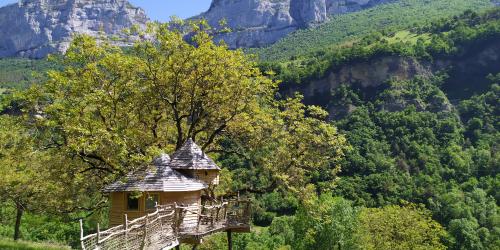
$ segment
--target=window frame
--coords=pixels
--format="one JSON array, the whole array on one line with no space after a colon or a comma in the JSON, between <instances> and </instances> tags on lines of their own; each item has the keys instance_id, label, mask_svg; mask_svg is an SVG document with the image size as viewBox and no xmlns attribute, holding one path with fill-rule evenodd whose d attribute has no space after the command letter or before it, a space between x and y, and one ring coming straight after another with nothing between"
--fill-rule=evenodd
<instances>
[{"instance_id":1,"label":"window frame","mask_svg":"<svg viewBox=\"0 0 500 250\"><path fill-rule=\"evenodd\" d=\"M155 207L151 208L148 208L147 205L148 198L153 196L157 196L157 200L156 201L159 206L160 204L160 198L161 196L159 192L149 192L151 193L146 193L144 196L144 210L147 211L154 211L155 209Z\"/></svg>"},{"instance_id":2,"label":"window frame","mask_svg":"<svg viewBox=\"0 0 500 250\"><path fill-rule=\"evenodd\" d=\"M129 196L133 195L132 193L128 192L129 193L125 193L125 209L126 211L135 212L140 212L141 210L141 198L144 196L137 197L137 209L130 209L129 206Z\"/></svg>"}]
</instances>

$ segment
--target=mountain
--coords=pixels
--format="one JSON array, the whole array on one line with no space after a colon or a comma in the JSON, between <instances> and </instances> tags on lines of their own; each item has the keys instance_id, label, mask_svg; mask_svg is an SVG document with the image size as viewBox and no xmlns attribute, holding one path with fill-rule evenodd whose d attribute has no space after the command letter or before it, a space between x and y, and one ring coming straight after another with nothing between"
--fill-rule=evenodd
<instances>
[{"instance_id":1,"label":"mountain","mask_svg":"<svg viewBox=\"0 0 500 250\"><path fill-rule=\"evenodd\" d=\"M134 25L143 26L149 20L145 13L142 9L132 6L127 0L97 0L93 1L81 0L23 0L18 3L0 8L0 58L22 56L20 57L39 58L45 57L48 53L61 52L66 50L73 34L78 33L88 34L96 37L100 35L101 31L110 36L116 36L122 39L114 39L119 43L126 43L128 38L122 35L121 31Z\"/></svg>"},{"instance_id":2,"label":"mountain","mask_svg":"<svg viewBox=\"0 0 500 250\"><path fill-rule=\"evenodd\" d=\"M316 27L296 31L273 44L262 48L250 49L249 52L257 54L261 60L267 61L282 60L290 60L290 58L297 58L305 54L312 53L323 53L330 50L337 50L339 46L343 46L351 44L361 37L375 32L390 33L405 29L409 29L421 25L443 18L449 17L460 14L465 11L470 9L476 11L488 9L493 7L492 2L488 0L399 0L388 3L379 5L374 7L346 14L330 17L330 20Z\"/></svg>"},{"instance_id":3,"label":"mountain","mask_svg":"<svg viewBox=\"0 0 500 250\"><path fill-rule=\"evenodd\" d=\"M216 38L219 40L224 40L231 48L248 47L259 47L271 44L292 32L297 30L315 26L328 21L332 15L347 13L357 11L390 1L391 0L214 0L209 10L192 19L198 19L203 18L207 20L211 26L218 27L221 20L225 20L227 25L233 32L219 34Z\"/></svg>"}]
</instances>

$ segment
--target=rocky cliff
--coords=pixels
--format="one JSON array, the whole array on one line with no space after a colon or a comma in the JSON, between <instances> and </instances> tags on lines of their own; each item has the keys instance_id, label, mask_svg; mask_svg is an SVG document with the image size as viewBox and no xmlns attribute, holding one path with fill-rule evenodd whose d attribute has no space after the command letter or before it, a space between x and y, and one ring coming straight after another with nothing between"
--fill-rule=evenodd
<instances>
[{"instance_id":1,"label":"rocky cliff","mask_svg":"<svg viewBox=\"0 0 500 250\"><path fill-rule=\"evenodd\" d=\"M287 97L296 92L303 94L305 103L322 106L330 111L330 115L337 115L335 110L339 107L331 107L332 91L342 84L347 84L360 89L367 93L375 93L386 87L386 83L391 80L408 80L417 76L426 78L430 78L438 73L447 72L449 77L441 87L451 100L467 98L478 92L482 92L489 88L489 82L485 77L491 73L497 73L500 68L500 45L498 37L483 41L480 45L470 47L460 54L438 58L432 61L420 60L411 57L395 56L377 56L368 60L347 63L338 67L333 67L321 78L306 81L300 84L282 84L280 92ZM386 108L393 110L401 109L414 100L401 100L386 104ZM446 110L448 104L440 104ZM345 108L352 110L352 106ZM350 112L345 110L341 113Z\"/></svg>"},{"instance_id":2,"label":"rocky cliff","mask_svg":"<svg viewBox=\"0 0 500 250\"><path fill-rule=\"evenodd\" d=\"M208 11L194 18L206 18L212 27L217 27L221 19L226 21L228 26L233 32L218 35L217 39L223 39L231 48L244 47L259 47L273 43L290 33L298 29L305 28L319 24L329 20L332 15L352 12L394 0L214 0Z\"/></svg>"},{"instance_id":3,"label":"rocky cliff","mask_svg":"<svg viewBox=\"0 0 500 250\"><path fill-rule=\"evenodd\" d=\"M136 25L142 26L149 20L143 10L135 7L125 0L23 0L18 3L0 8L0 58L18 56L37 58L45 57L48 53L61 52L66 50L73 34L82 33L97 36L102 32L111 36L117 36L123 38L120 43L125 43L127 38L122 35L123 29Z\"/></svg>"}]
</instances>

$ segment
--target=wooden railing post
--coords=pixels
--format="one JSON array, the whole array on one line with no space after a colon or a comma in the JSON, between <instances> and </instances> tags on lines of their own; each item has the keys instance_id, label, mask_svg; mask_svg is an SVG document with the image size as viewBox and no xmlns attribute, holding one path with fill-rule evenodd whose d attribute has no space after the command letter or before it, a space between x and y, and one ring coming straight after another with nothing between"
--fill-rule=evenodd
<instances>
[{"instance_id":1,"label":"wooden railing post","mask_svg":"<svg viewBox=\"0 0 500 250\"><path fill-rule=\"evenodd\" d=\"M146 214L144 228L144 232L143 241L141 245L141 249L146 249L147 243L146 245L147 238L147 234L148 218L148 214Z\"/></svg>"},{"instance_id":2,"label":"wooden railing post","mask_svg":"<svg viewBox=\"0 0 500 250\"><path fill-rule=\"evenodd\" d=\"M98 222L97 224L97 233L96 237L97 241L97 248L100 249L100 227Z\"/></svg>"},{"instance_id":3,"label":"wooden railing post","mask_svg":"<svg viewBox=\"0 0 500 250\"><path fill-rule=\"evenodd\" d=\"M85 250L85 245L83 240L84 236L83 225L83 220L81 219L79 220L80 228L80 238L82 250Z\"/></svg>"},{"instance_id":4,"label":"wooden railing post","mask_svg":"<svg viewBox=\"0 0 500 250\"><path fill-rule=\"evenodd\" d=\"M156 211L157 217L159 221L160 227L160 229L163 233L163 224L160 217L161 217L160 212L159 206L156 206Z\"/></svg>"},{"instance_id":5,"label":"wooden railing post","mask_svg":"<svg viewBox=\"0 0 500 250\"><path fill-rule=\"evenodd\" d=\"M174 219L173 228L176 235L177 236L179 232L179 223L178 225L179 217L180 217L179 214L177 207L177 203L175 201L174 203Z\"/></svg>"},{"instance_id":6,"label":"wooden railing post","mask_svg":"<svg viewBox=\"0 0 500 250\"><path fill-rule=\"evenodd\" d=\"M124 214L124 216L125 224L124 222L125 228L125 249L129 250L127 249L129 249L128 246L128 215L126 214Z\"/></svg>"},{"instance_id":7,"label":"wooden railing post","mask_svg":"<svg viewBox=\"0 0 500 250\"><path fill-rule=\"evenodd\" d=\"M227 220L227 208L228 206L224 205L224 211L223 216L224 220ZM222 200L222 204L224 204L223 198ZM229 205L229 203L227 204ZM227 224L227 221L226 222Z\"/></svg>"}]
</instances>

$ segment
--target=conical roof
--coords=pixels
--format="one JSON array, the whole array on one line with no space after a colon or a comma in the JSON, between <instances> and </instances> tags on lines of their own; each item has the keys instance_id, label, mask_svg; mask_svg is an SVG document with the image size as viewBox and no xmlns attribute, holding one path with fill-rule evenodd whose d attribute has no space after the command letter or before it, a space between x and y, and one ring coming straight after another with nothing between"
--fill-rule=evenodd
<instances>
[{"instance_id":1,"label":"conical roof","mask_svg":"<svg viewBox=\"0 0 500 250\"><path fill-rule=\"evenodd\" d=\"M171 159L169 155L164 153L161 154L153 159L152 164L156 166L168 166L169 163Z\"/></svg>"},{"instance_id":2,"label":"conical roof","mask_svg":"<svg viewBox=\"0 0 500 250\"><path fill-rule=\"evenodd\" d=\"M105 187L103 191L106 192L119 192L130 191L171 192L194 191L205 189L207 185L200 181L192 178L187 177L168 166L169 157L165 154L163 154L153 160L152 164L137 171L129 173L124 179L111 184Z\"/></svg>"},{"instance_id":3,"label":"conical roof","mask_svg":"<svg viewBox=\"0 0 500 250\"><path fill-rule=\"evenodd\" d=\"M169 165L172 169L177 169L214 170L220 170L220 167L216 165L214 161L208 157L196 143L190 138L189 138L180 149L177 150L172 156Z\"/></svg>"}]
</instances>

